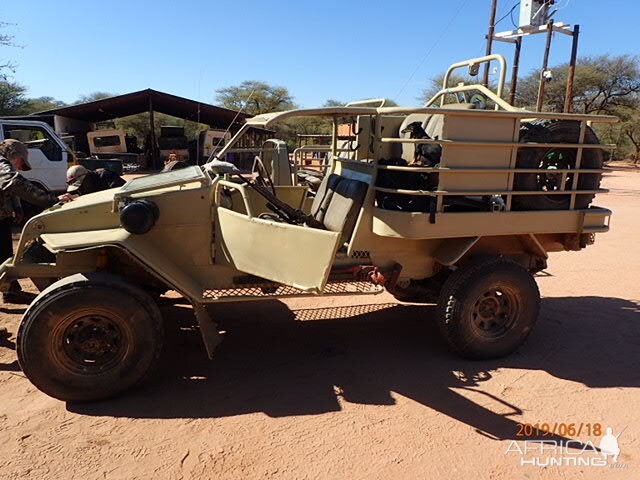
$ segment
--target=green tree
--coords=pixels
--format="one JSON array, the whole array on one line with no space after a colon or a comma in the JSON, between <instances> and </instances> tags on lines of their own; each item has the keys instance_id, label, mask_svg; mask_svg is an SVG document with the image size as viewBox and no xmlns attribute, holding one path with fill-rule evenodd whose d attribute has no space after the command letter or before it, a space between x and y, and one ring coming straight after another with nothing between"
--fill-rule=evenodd
<instances>
[{"instance_id":1,"label":"green tree","mask_svg":"<svg viewBox=\"0 0 640 480\"><path fill-rule=\"evenodd\" d=\"M209 128L209 126L157 112L154 115L154 128L157 136L160 134L160 127L166 125L183 126L185 129L185 136L190 139L195 138L201 131ZM115 120L116 127L125 131L129 134L134 135L138 138L139 142L142 142L150 131L149 116L147 112L125 117Z\"/></svg>"},{"instance_id":2,"label":"green tree","mask_svg":"<svg viewBox=\"0 0 640 480\"><path fill-rule=\"evenodd\" d=\"M436 94L442 89L445 73L441 73L431 78L428 85L417 98L420 104L425 104ZM454 74L449 77L448 84L449 88L463 83L466 85L483 83L479 76L473 77L466 75ZM451 102L454 96L448 95L446 98L446 103Z\"/></svg>"},{"instance_id":3,"label":"green tree","mask_svg":"<svg viewBox=\"0 0 640 480\"><path fill-rule=\"evenodd\" d=\"M297 107L287 87L273 86L261 81L244 81L240 85L228 87L216 90L216 100L218 104L227 108L239 111L241 110L250 115L257 115L270 112L289 110Z\"/></svg>"},{"instance_id":4,"label":"green tree","mask_svg":"<svg viewBox=\"0 0 640 480\"><path fill-rule=\"evenodd\" d=\"M66 103L49 96L45 96L41 97L33 98L28 99L23 109L24 113L29 114L34 113L38 113L62 107L66 106Z\"/></svg>"},{"instance_id":5,"label":"green tree","mask_svg":"<svg viewBox=\"0 0 640 480\"><path fill-rule=\"evenodd\" d=\"M630 119L622 124L620 130L624 136L624 140L628 141L630 145L630 154L629 156L632 161L637 164L640 160L640 114L636 111L635 115ZM621 141L616 143L622 143Z\"/></svg>"},{"instance_id":6,"label":"green tree","mask_svg":"<svg viewBox=\"0 0 640 480\"><path fill-rule=\"evenodd\" d=\"M600 138L604 143L614 143L619 146L612 154L612 159L619 160L630 158L637 162L640 157L640 146L638 142L640 135L640 63L638 57L629 55L611 56L581 57L577 63L574 84L574 97L571 112L589 114L605 114L617 116L621 119L621 124L596 124L595 127ZM564 108L568 70L568 64L561 64L551 69L554 79L546 84L543 111L562 112ZM532 109L536 107L539 82L539 71L534 71L520 81L516 99L517 105Z\"/></svg>"},{"instance_id":7,"label":"green tree","mask_svg":"<svg viewBox=\"0 0 640 480\"><path fill-rule=\"evenodd\" d=\"M79 104L93 102L118 95L113 93L102 91L97 91L92 93L80 96L73 104Z\"/></svg>"},{"instance_id":8,"label":"green tree","mask_svg":"<svg viewBox=\"0 0 640 480\"><path fill-rule=\"evenodd\" d=\"M27 90L25 87L17 83L6 81L0 81L0 115L4 116L13 115L20 115L25 113L25 108L28 103L28 100L25 95Z\"/></svg>"},{"instance_id":9,"label":"green tree","mask_svg":"<svg viewBox=\"0 0 640 480\"><path fill-rule=\"evenodd\" d=\"M621 108L637 108L640 89L640 65L638 57L629 55L611 56L604 55L595 57L583 57L577 62L574 85L574 97L572 111L577 113L592 114L599 113L618 114ZM547 111L562 112L564 107L566 95L566 84L569 65L565 63L552 68L553 80L546 85L543 110ZM536 107L540 75L538 71L533 71L519 82L516 99L518 106L529 107Z\"/></svg>"},{"instance_id":10,"label":"green tree","mask_svg":"<svg viewBox=\"0 0 640 480\"><path fill-rule=\"evenodd\" d=\"M15 71L15 65L12 61L8 60L0 59L0 80L7 80L7 75ZM0 47L14 47L18 46L14 43L14 36L4 33L0 33ZM0 29L3 29L10 25L10 24L0 21Z\"/></svg>"}]
</instances>

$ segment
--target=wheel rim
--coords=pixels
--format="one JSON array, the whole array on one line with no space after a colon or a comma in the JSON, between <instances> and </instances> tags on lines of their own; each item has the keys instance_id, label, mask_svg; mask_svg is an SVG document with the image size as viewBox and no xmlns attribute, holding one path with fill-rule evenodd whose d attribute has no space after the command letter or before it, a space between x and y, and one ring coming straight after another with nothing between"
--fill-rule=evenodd
<instances>
[{"instance_id":1,"label":"wheel rim","mask_svg":"<svg viewBox=\"0 0 640 480\"><path fill-rule=\"evenodd\" d=\"M79 312L66 320L54 334L54 341L60 348L55 348L57 361L67 369L76 373L87 374L96 374L103 373L113 368L121 362L127 351L128 339L126 334L119 326L117 319L102 312Z\"/></svg>"},{"instance_id":2,"label":"wheel rim","mask_svg":"<svg viewBox=\"0 0 640 480\"><path fill-rule=\"evenodd\" d=\"M538 168L544 172L536 175L537 190L542 191L552 191L571 190L573 185L573 178L574 174L570 173L566 174L564 184L562 181L563 173L554 173L554 170L571 169L575 164L575 152L565 149L551 149L546 151L539 163ZM546 197L551 201L558 203L566 201L563 195L550 195Z\"/></svg>"},{"instance_id":3,"label":"wheel rim","mask_svg":"<svg viewBox=\"0 0 640 480\"><path fill-rule=\"evenodd\" d=\"M471 314L473 327L482 336L489 338L497 338L502 336L514 325L520 310L518 297L508 288L499 287L487 290L477 298Z\"/></svg>"}]
</instances>

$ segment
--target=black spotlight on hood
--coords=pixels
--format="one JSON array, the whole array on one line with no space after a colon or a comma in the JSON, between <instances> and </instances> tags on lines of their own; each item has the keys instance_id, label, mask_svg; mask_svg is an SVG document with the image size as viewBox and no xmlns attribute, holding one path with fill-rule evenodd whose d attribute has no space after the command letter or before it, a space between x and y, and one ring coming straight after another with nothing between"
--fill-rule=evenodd
<instances>
[{"instance_id":1,"label":"black spotlight on hood","mask_svg":"<svg viewBox=\"0 0 640 480\"><path fill-rule=\"evenodd\" d=\"M136 200L126 205L120 212L120 221L123 228L128 232L134 234L144 234L151 230L159 217L159 210L156 204L148 200Z\"/></svg>"}]
</instances>

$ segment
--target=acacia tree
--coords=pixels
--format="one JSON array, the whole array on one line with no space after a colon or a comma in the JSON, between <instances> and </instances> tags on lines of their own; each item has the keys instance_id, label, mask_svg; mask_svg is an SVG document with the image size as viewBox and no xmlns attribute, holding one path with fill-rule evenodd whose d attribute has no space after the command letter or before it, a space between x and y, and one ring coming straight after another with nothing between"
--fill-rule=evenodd
<instances>
[{"instance_id":1,"label":"acacia tree","mask_svg":"<svg viewBox=\"0 0 640 480\"><path fill-rule=\"evenodd\" d=\"M26 93L26 87L14 82L4 81L0 81L0 115L7 116L24 114L28 100L25 95Z\"/></svg>"},{"instance_id":2,"label":"acacia tree","mask_svg":"<svg viewBox=\"0 0 640 480\"><path fill-rule=\"evenodd\" d=\"M50 110L66 106L65 102L58 100L50 96L41 96L43 97L32 98L28 99L23 109L25 114L38 113Z\"/></svg>"},{"instance_id":3,"label":"acacia tree","mask_svg":"<svg viewBox=\"0 0 640 480\"><path fill-rule=\"evenodd\" d=\"M0 80L6 80L9 73L15 71L15 64L11 61L2 59L0 62ZM5 33L0 33L0 47L14 47L18 46L14 43L14 37ZM10 24L0 21L0 29L3 29L10 25Z\"/></svg>"},{"instance_id":4,"label":"acacia tree","mask_svg":"<svg viewBox=\"0 0 640 480\"><path fill-rule=\"evenodd\" d=\"M640 65L638 57L629 55L611 56L603 56L593 57L582 57L577 62L574 85L573 112L588 114L597 113L618 114L621 108L637 108L640 89ZM569 66L565 63L552 68L553 80L546 85L543 110L561 112L564 107L566 95L566 84ZM520 81L516 98L519 106L532 107L536 105L539 85L539 71L533 71Z\"/></svg>"},{"instance_id":5,"label":"acacia tree","mask_svg":"<svg viewBox=\"0 0 640 480\"><path fill-rule=\"evenodd\" d=\"M258 115L264 113L291 109L296 108L293 98L286 87L274 86L268 84L264 82L251 80L253 81L244 81L240 85L228 87L216 90L216 100L220 105L233 110L242 111L250 115Z\"/></svg>"},{"instance_id":6,"label":"acacia tree","mask_svg":"<svg viewBox=\"0 0 640 480\"><path fill-rule=\"evenodd\" d=\"M445 73L440 73L430 79L428 85L416 99L422 104L425 104L437 93L443 88L443 84ZM466 85L482 83L478 76L472 77L468 75L462 75L453 73L448 80L448 86L452 87L462 83Z\"/></svg>"},{"instance_id":7,"label":"acacia tree","mask_svg":"<svg viewBox=\"0 0 640 480\"><path fill-rule=\"evenodd\" d=\"M78 104L87 103L104 99L112 97L118 95L113 93L102 91L97 91L92 93L79 96L77 100L72 104Z\"/></svg>"},{"instance_id":8,"label":"acacia tree","mask_svg":"<svg viewBox=\"0 0 640 480\"><path fill-rule=\"evenodd\" d=\"M630 155L631 160L636 164L640 161L640 113L636 110L632 115L632 116L622 123L620 130L625 139L628 140L632 148L632 152Z\"/></svg>"},{"instance_id":9,"label":"acacia tree","mask_svg":"<svg viewBox=\"0 0 640 480\"><path fill-rule=\"evenodd\" d=\"M617 116L622 120L620 125L597 124L596 128L601 140L607 143L616 143L619 148L612 153L612 159L622 160L630 156L636 162L640 157L640 116L637 112L640 108L640 63L638 57L629 55L611 56L583 57L579 59L576 68L572 112L587 114L605 114ZM552 68L554 80L546 84L543 110L559 112L563 111L566 96L567 64L562 64ZM536 105L539 81L539 72L534 71L520 81L516 105L531 108Z\"/></svg>"}]
</instances>

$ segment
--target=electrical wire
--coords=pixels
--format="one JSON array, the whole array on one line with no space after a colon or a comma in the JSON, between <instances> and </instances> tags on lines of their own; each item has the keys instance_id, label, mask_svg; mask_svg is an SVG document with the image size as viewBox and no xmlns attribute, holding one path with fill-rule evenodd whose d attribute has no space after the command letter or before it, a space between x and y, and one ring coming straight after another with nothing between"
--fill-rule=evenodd
<instances>
[{"instance_id":1,"label":"electrical wire","mask_svg":"<svg viewBox=\"0 0 640 480\"><path fill-rule=\"evenodd\" d=\"M515 9L519 6L521 2L519 0L509 11L498 20L495 22L494 23L494 27L498 25L499 23L509 16L510 16L513 18L512 16Z\"/></svg>"},{"instance_id":2,"label":"electrical wire","mask_svg":"<svg viewBox=\"0 0 640 480\"><path fill-rule=\"evenodd\" d=\"M515 29L517 29L519 28L515 21L513 17L513 13L515 9L518 5L515 5L510 12L510 19L512 24Z\"/></svg>"},{"instance_id":3,"label":"electrical wire","mask_svg":"<svg viewBox=\"0 0 640 480\"><path fill-rule=\"evenodd\" d=\"M435 48L445 35L462 10L466 7L470 0L463 0L460 5L458 9L451 18L445 27L442 31L440 35L432 45L414 70L409 77L405 83L395 96L396 99L402 94L413 78L420 69L424 64Z\"/></svg>"},{"instance_id":4,"label":"electrical wire","mask_svg":"<svg viewBox=\"0 0 640 480\"><path fill-rule=\"evenodd\" d=\"M561 6L557 6L556 9L556 11L558 11L562 9L567 8L567 7L571 2L571 0L566 0L565 4Z\"/></svg>"}]
</instances>

